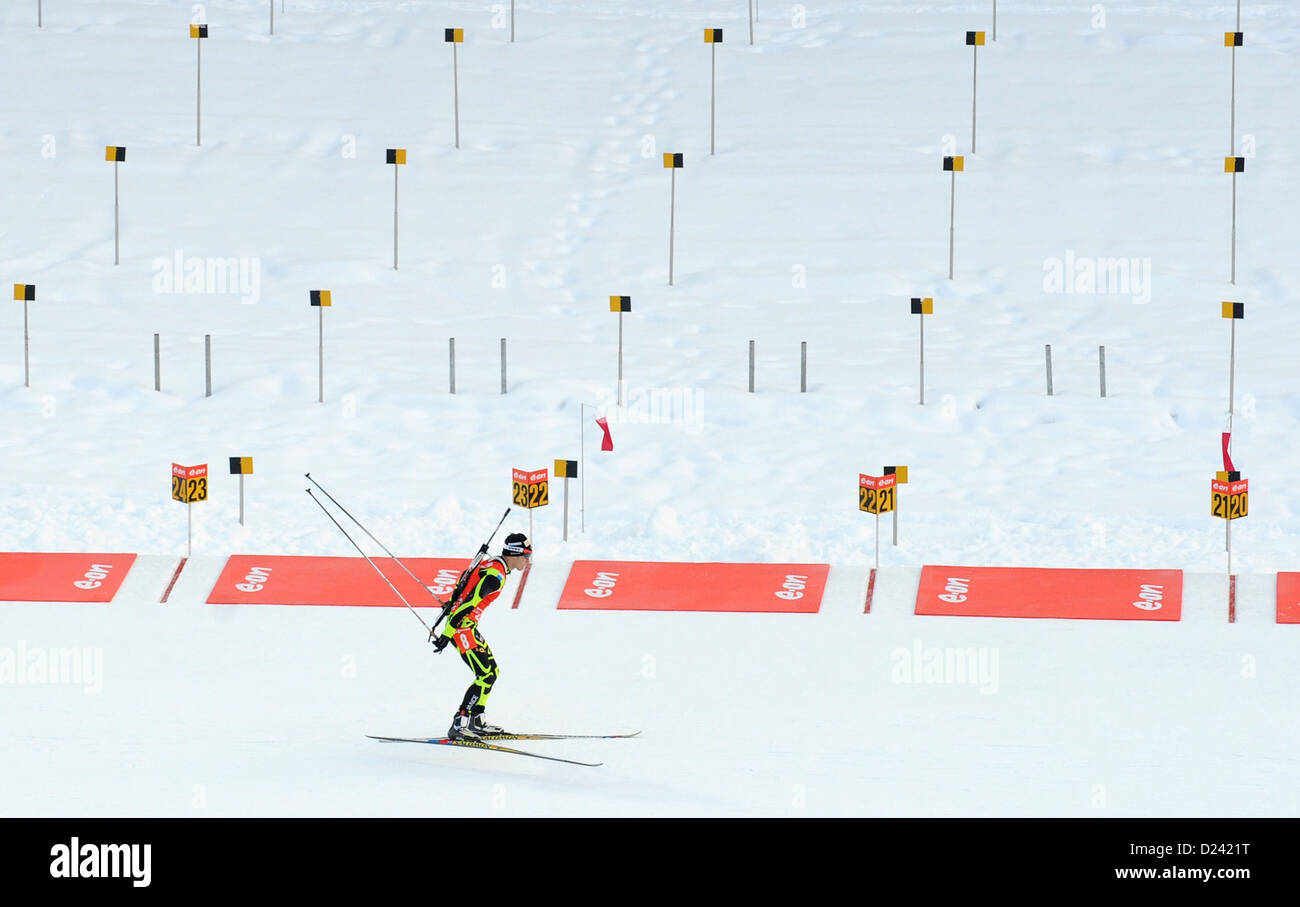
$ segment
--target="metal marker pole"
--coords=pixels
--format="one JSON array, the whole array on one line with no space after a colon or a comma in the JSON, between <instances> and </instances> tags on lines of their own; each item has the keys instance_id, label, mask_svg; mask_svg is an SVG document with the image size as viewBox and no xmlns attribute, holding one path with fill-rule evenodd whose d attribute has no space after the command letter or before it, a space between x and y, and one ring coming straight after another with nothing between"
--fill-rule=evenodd
<instances>
[{"instance_id":1,"label":"metal marker pole","mask_svg":"<svg viewBox=\"0 0 1300 907\"><path fill-rule=\"evenodd\" d=\"M210 397L212 393L211 345L211 334L205 334L205 397Z\"/></svg>"},{"instance_id":2,"label":"metal marker pole","mask_svg":"<svg viewBox=\"0 0 1300 907\"><path fill-rule=\"evenodd\" d=\"M507 394L507 347L506 338L500 338L501 367L501 394Z\"/></svg>"},{"instance_id":3,"label":"metal marker pole","mask_svg":"<svg viewBox=\"0 0 1300 907\"><path fill-rule=\"evenodd\" d=\"M394 265L394 269L398 270L398 175L399 167L395 162L394 167Z\"/></svg>"},{"instance_id":4,"label":"metal marker pole","mask_svg":"<svg viewBox=\"0 0 1300 907\"><path fill-rule=\"evenodd\" d=\"M43 27L43 0L38 0L38 27Z\"/></svg>"},{"instance_id":5,"label":"metal marker pole","mask_svg":"<svg viewBox=\"0 0 1300 907\"><path fill-rule=\"evenodd\" d=\"M115 239L115 259L114 264L118 265L120 261L119 228L119 191L118 168L118 162L114 160L114 217Z\"/></svg>"},{"instance_id":6,"label":"metal marker pole","mask_svg":"<svg viewBox=\"0 0 1300 907\"><path fill-rule=\"evenodd\" d=\"M892 539L892 543L895 548L898 544L898 493L896 484L895 489L893 516Z\"/></svg>"},{"instance_id":7,"label":"metal marker pole","mask_svg":"<svg viewBox=\"0 0 1300 907\"><path fill-rule=\"evenodd\" d=\"M749 340L749 382L748 389L750 393L754 393L755 383L754 377L755 375L755 340Z\"/></svg>"},{"instance_id":8,"label":"metal marker pole","mask_svg":"<svg viewBox=\"0 0 1300 907\"><path fill-rule=\"evenodd\" d=\"M675 218L675 168L671 168L671 175L670 202L670 235L669 258L669 285L673 286L674 246Z\"/></svg>"},{"instance_id":9,"label":"metal marker pole","mask_svg":"<svg viewBox=\"0 0 1300 907\"><path fill-rule=\"evenodd\" d=\"M950 237L949 260L949 271L948 278L953 280L953 274L955 222L955 168L952 172L952 178L950 198Z\"/></svg>"},{"instance_id":10,"label":"metal marker pole","mask_svg":"<svg viewBox=\"0 0 1300 907\"><path fill-rule=\"evenodd\" d=\"M323 316L324 306L319 306L318 354L319 384L319 393L318 402L324 403L323 390Z\"/></svg>"},{"instance_id":11,"label":"metal marker pole","mask_svg":"<svg viewBox=\"0 0 1300 907\"><path fill-rule=\"evenodd\" d=\"M1232 177L1232 224L1231 247L1231 277L1230 282L1235 285L1235 270L1236 256L1235 252L1236 238L1237 187L1237 174L1235 168Z\"/></svg>"},{"instance_id":12,"label":"metal marker pole","mask_svg":"<svg viewBox=\"0 0 1300 907\"><path fill-rule=\"evenodd\" d=\"M564 504L563 527L563 540L567 542L568 536L568 528L569 496L568 492L569 484L569 477L564 477Z\"/></svg>"},{"instance_id":13,"label":"metal marker pole","mask_svg":"<svg viewBox=\"0 0 1300 907\"><path fill-rule=\"evenodd\" d=\"M515 43L515 0L511 0L510 17L510 31L511 35L510 39L511 43ZM531 521L530 523L530 530L531 528Z\"/></svg>"},{"instance_id":14,"label":"metal marker pole","mask_svg":"<svg viewBox=\"0 0 1300 907\"><path fill-rule=\"evenodd\" d=\"M752 47L754 44L754 29L755 7L755 0L749 0L748 4L749 10L749 42Z\"/></svg>"},{"instance_id":15,"label":"metal marker pole","mask_svg":"<svg viewBox=\"0 0 1300 907\"><path fill-rule=\"evenodd\" d=\"M273 36L274 34L274 0L270 0L269 7L270 5L270 35ZM241 523L242 525L242 518Z\"/></svg>"},{"instance_id":16,"label":"metal marker pole","mask_svg":"<svg viewBox=\"0 0 1300 907\"><path fill-rule=\"evenodd\" d=\"M1235 42L1231 49L1231 83L1230 126L1230 153L1235 154L1235 57L1236 49Z\"/></svg>"},{"instance_id":17,"label":"metal marker pole","mask_svg":"<svg viewBox=\"0 0 1300 907\"><path fill-rule=\"evenodd\" d=\"M1051 356L1051 345L1046 343L1045 348L1046 372L1047 393L1048 397L1053 395L1052 371Z\"/></svg>"},{"instance_id":18,"label":"metal marker pole","mask_svg":"<svg viewBox=\"0 0 1300 907\"><path fill-rule=\"evenodd\" d=\"M187 558L192 555L192 504L187 501Z\"/></svg>"},{"instance_id":19,"label":"metal marker pole","mask_svg":"<svg viewBox=\"0 0 1300 907\"><path fill-rule=\"evenodd\" d=\"M29 344L29 303L24 299L24 367L25 377L24 386L30 388Z\"/></svg>"},{"instance_id":20,"label":"metal marker pole","mask_svg":"<svg viewBox=\"0 0 1300 907\"><path fill-rule=\"evenodd\" d=\"M455 130L455 147L459 149L459 119L458 96L458 62L457 43L453 41L453 65L454 87L454 108Z\"/></svg>"},{"instance_id":21,"label":"metal marker pole","mask_svg":"<svg viewBox=\"0 0 1300 907\"><path fill-rule=\"evenodd\" d=\"M585 533L585 410L588 405L580 403L580 520L581 530Z\"/></svg>"},{"instance_id":22,"label":"metal marker pole","mask_svg":"<svg viewBox=\"0 0 1300 907\"><path fill-rule=\"evenodd\" d=\"M1102 344L1099 348L1099 361L1100 383L1100 395L1103 399L1107 396L1106 385L1105 356L1105 348Z\"/></svg>"},{"instance_id":23,"label":"metal marker pole","mask_svg":"<svg viewBox=\"0 0 1300 907\"><path fill-rule=\"evenodd\" d=\"M875 569L879 570L879 513L876 513L875 526Z\"/></svg>"},{"instance_id":24,"label":"metal marker pole","mask_svg":"<svg viewBox=\"0 0 1300 907\"><path fill-rule=\"evenodd\" d=\"M201 56L202 38L196 39L196 146L201 146Z\"/></svg>"},{"instance_id":25,"label":"metal marker pole","mask_svg":"<svg viewBox=\"0 0 1300 907\"><path fill-rule=\"evenodd\" d=\"M1235 319L1231 319L1230 350L1230 379L1229 402L1229 413L1230 417L1229 424L1231 431L1231 418L1234 414L1235 386Z\"/></svg>"},{"instance_id":26,"label":"metal marker pole","mask_svg":"<svg viewBox=\"0 0 1300 907\"><path fill-rule=\"evenodd\" d=\"M711 44L711 119L710 142L710 153L712 156L715 152L715 122L716 100L716 42Z\"/></svg>"},{"instance_id":27,"label":"metal marker pole","mask_svg":"<svg viewBox=\"0 0 1300 907\"><path fill-rule=\"evenodd\" d=\"M239 522L241 526L245 525L244 481L244 475L241 471L239 478Z\"/></svg>"},{"instance_id":28,"label":"metal marker pole","mask_svg":"<svg viewBox=\"0 0 1300 907\"><path fill-rule=\"evenodd\" d=\"M920 324L920 355L919 359L920 369L920 392L919 405L924 405L924 313L919 314Z\"/></svg>"},{"instance_id":29,"label":"metal marker pole","mask_svg":"<svg viewBox=\"0 0 1300 907\"><path fill-rule=\"evenodd\" d=\"M449 339L449 393L454 395L456 393L455 374L455 341L453 337Z\"/></svg>"},{"instance_id":30,"label":"metal marker pole","mask_svg":"<svg viewBox=\"0 0 1300 907\"><path fill-rule=\"evenodd\" d=\"M972 133L971 152L973 155L976 151L976 93L977 71L977 57L978 45L973 43L973 71L972 94Z\"/></svg>"},{"instance_id":31,"label":"metal marker pole","mask_svg":"<svg viewBox=\"0 0 1300 907\"><path fill-rule=\"evenodd\" d=\"M155 391L161 391L160 368L160 334L154 333L154 363Z\"/></svg>"},{"instance_id":32,"label":"metal marker pole","mask_svg":"<svg viewBox=\"0 0 1300 907\"><path fill-rule=\"evenodd\" d=\"M620 407L623 404L623 314L621 310L618 314L618 348L617 403Z\"/></svg>"},{"instance_id":33,"label":"metal marker pole","mask_svg":"<svg viewBox=\"0 0 1300 907\"><path fill-rule=\"evenodd\" d=\"M997 42L997 0L993 0L993 13L992 36L993 41Z\"/></svg>"},{"instance_id":34,"label":"metal marker pole","mask_svg":"<svg viewBox=\"0 0 1300 907\"><path fill-rule=\"evenodd\" d=\"M807 341L801 341L801 369L800 392L806 394L807 360Z\"/></svg>"}]
</instances>

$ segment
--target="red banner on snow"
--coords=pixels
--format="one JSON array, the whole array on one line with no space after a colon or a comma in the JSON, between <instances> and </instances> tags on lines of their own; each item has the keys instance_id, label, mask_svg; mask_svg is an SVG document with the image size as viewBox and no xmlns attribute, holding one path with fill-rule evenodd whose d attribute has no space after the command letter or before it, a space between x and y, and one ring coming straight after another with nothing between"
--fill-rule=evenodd
<instances>
[{"instance_id":1,"label":"red banner on snow","mask_svg":"<svg viewBox=\"0 0 1300 907\"><path fill-rule=\"evenodd\" d=\"M575 561L558 604L558 609L595 610L815 613L819 610L829 568L826 564L744 564Z\"/></svg>"},{"instance_id":2,"label":"red banner on snow","mask_svg":"<svg viewBox=\"0 0 1300 907\"><path fill-rule=\"evenodd\" d=\"M1277 577L1277 589L1276 622L1282 624L1300 624L1300 573L1294 572L1278 572Z\"/></svg>"},{"instance_id":3,"label":"red banner on snow","mask_svg":"<svg viewBox=\"0 0 1300 907\"><path fill-rule=\"evenodd\" d=\"M112 600L137 557L133 554L25 553L0 553L0 601L108 603Z\"/></svg>"},{"instance_id":4,"label":"red banner on snow","mask_svg":"<svg viewBox=\"0 0 1300 907\"><path fill-rule=\"evenodd\" d=\"M919 615L1179 621L1181 614L1182 570L1125 570L925 566L922 571L914 612Z\"/></svg>"},{"instance_id":5,"label":"red banner on snow","mask_svg":"<svg viewBox=\"0 0 1300 907\"><path fill-rule=\"evenodd\" d=\"M229 558L208 599L207 604L248 604L403 607L402 603L379 575L361 557L266 556L238 555ZM441 598L448 596L461 572L469 563L462 559L403 558L403 562ZM432 596L389 558L373 558L374 562L413 607L438 607Z\"/></svg>"}]
</instances>

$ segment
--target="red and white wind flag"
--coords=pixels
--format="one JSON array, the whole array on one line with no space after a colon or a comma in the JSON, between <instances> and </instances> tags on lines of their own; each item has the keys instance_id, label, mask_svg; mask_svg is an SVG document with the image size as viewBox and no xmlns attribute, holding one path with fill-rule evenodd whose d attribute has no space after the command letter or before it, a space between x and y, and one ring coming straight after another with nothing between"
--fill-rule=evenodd
<instances>
[{"instance_id":1,"label":"red and white wind flag","mask_svg":"<svg viewBox=\"0 0 1300 907\"><path fill-rule=\"evenodd\" d=\"M600 417L595 420L603 431L603 439L601 445L601 451L614 451L613 443L606 417ZM1226 456L1226 446L1225 448L1225 458Z\"/></svg>"}]
</instances>

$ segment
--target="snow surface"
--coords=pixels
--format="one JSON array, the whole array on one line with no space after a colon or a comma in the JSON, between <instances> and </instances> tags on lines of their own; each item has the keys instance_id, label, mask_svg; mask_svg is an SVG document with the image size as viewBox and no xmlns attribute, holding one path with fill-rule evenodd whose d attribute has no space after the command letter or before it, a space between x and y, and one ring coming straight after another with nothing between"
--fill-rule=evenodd
<instances>
[{"instance_id":1,"label":"snow surface","mask_svg":"<svg viewBox=\"0 0 1300 907\"><path fill-rule=\"evenodd\" d=\"M0 684L0 814L439 814L466 809L533 815L904 814L1295 814L1294 660L1291 630L1271 623L1271 571L1297 568L1295 355L1300 284L1290 213L1300 208L1299 10L1287 3L1245 3L1237 70L1237 138L1254 137L1239 192L1238 283L1229 286L1228 66L1232 3L1108 4L1102 29L1090 4L999 3L998 40L979 50L979 149L956 179L956 280L946 280L949 183L939 158L969 152L971 55L961 32L989 27L987 3L808 3L806 26L762 2L755 48L746 44L745 4L639 0L520 5L514 46L486 3L290 1L269 39L261 0L205 3L202 148L194 147L194 55L188 2L57 0L38 31L28 4L5 4L0 21L0 101L0 269L6 283L32 283L32 388L23 388L21 304L0 306L0 549L138 551L144 555L112 606L0 604L0 648L88 646L103 652L103 687ZM600 770L369 742L361 735L440 733L469 677L455 657L432 658L411 615L387 610L210 607L202 604L227 552L353 554L302 491L309 470L399 554L468 555L508 502L508 471L577 457L582 401L610 412L616 452L602 455L587 422L586 530L560 542L560 492L534 517L538 562L520 611L494 607L483 626L504 668L490 714L504 725L547 731L645 731L642 740L533 745L541 751L606 761ZM1188 569L1188 607L1179 625L912 617L917 568L926 563ZM832 582L820 615L587 614L552 610L570 561L579 558L830 562ZM1247 304L1238 328L1234 459L1251 483L1251 516L1233 527L1241 622L1225 624L1223 527L1206 512L1227 408L1227 298ZM899 548L885 545L873 614L860 614L875 521L856 510L857 473L908 463ZM1150 293L1045 293L1044 262L1068 257L1150 259ZM256 263L257 295L158 292L155 263L178 255ZM998 653L996 693L969 683L899 683L900 653L919 647ZM194 560L166 606L156 602L185 546L185 513L167 497L170 462L212 464L213 500L195 507ZM617 324L608 295L631 294L624 355L630 413L671 398L690 405L669 423L628 423L614 405ZM658 157L667 150L687 155L677 179L676 286L667 286L668 177ZM701 30L726 29L718 55L718 155L708 156L709 54ZM926 407L917 406L917 325L906 300L934 296L926 327ZM403 147L400 271L393 271L390 147ZM459 55L461 149L452 149L451 56L442 28L466 29ZM122 266L113 267L111 144L121 145ZM317 288L334 291L325 319L326 404L316 403ZM239 527L232 455L253 456L247 527ZM203 398L203 334L214 338L214 395ZM510 338L510 393L498 395L498 341ZM163 394L153 392L152 334L162 333ZM457 338L457 396L447 395L447 337ZM1056 397L1044 396L1043 344L1053 344ZM1106 344L1109 398L1097 399L1097 345ZM757 340L757 394L746 394L747 340ZM799 341L809 342L809 393L798 394Z\"/></svg>"}]
</instances>

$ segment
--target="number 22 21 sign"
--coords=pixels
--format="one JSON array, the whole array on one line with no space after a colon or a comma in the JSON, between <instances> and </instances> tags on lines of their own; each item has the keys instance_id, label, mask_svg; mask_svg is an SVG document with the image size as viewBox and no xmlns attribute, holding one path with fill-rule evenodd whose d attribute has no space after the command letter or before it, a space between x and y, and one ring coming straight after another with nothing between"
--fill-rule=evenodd
<instances>
[{"instance_id":1,"label":"number 22 21 sign","mask_svg":"<svg viewBox=\"0 0 1300 907\"><path fill-rule=\"evenodd\" d=\"M527 509L537 508L548 504L549 474L548 470L528 471L512 469L512 499L515 505Z\"/></svg>"},{"instance_id":2,"label":"number 22 21 sign","mask_svg":"<svg viewBox=\"0 0 1300 907\"><path fill-rule=\"evenodd\" d=\"M206 464L188 467L172 463L172 499L184 503L202 502L207 500L208 473Z\"/></svg>"},{"instance_id":3,"label":"number 22 21 sign","mask_svg":"<svg viewBox=\"0 0 1300 907\"><path fill-rule=\"evenodd\" d=\"M891 512L895 509L896 475L874 476L860 474L859 489L859 510L875 514Z\"/></svg>"}]
</instances>

